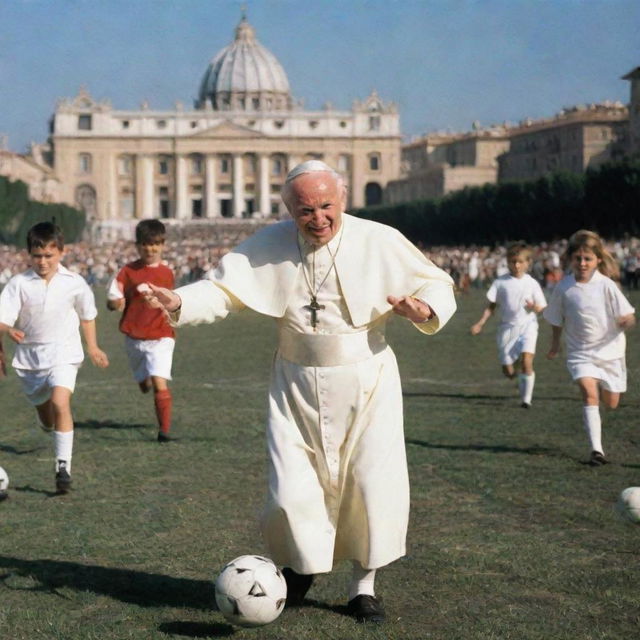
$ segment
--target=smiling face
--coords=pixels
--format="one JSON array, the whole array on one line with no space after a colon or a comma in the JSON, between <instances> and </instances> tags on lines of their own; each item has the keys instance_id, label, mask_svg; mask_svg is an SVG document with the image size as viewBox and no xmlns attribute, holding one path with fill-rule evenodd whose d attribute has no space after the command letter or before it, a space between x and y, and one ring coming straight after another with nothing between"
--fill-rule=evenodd
<instances>
[{"instance_id":1,"label":"smiling face","mask_svg":"<svg viewBox=\"0 0 640 640\"><path fill-rule=\"evenodd\" d=\"M48 282L52 279L58 269L59 264L63 255L63 251L54 243L50 243L42 247L32 247L30 251L30 261L32 269L42 278Z\"/></svg>"},{"instance_id":2,"label":"smiling face","mask_svg":"<svg viewBox=\"0 0 640 640\"><path fill-rule=\"evenodd\" d=\"M301 174L286 185L283 199L302 236L310 243L316 246L326 245L339 231L346 202L346 189L339 179L329 172L321 171Z\"/></svg>"},{"instance_id":3,"label":"smiling face","mask_svg":"<svg viewBox=\"0 0 640 640\"><path fill-rule=\"evenodd\" d=\"M586 247L582 247L571 253L571 268L577 282L584 283L589 281L601 262L601 259L590 249Z\"/></svg>"}]
</instances>

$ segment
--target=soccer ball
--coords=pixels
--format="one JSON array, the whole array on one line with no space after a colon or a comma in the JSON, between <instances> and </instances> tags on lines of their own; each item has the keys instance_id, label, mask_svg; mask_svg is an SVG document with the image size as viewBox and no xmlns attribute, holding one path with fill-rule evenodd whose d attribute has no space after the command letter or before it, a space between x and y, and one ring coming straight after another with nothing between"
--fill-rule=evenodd
<instances>
[{"instance_id":1,"label":"soccer ball","mask_svg":"<svg viewBox=\"0 0 640 640\"><path fill-rule=\"evenodd\" d=\"M9 478L7 472L0 466L0 501L6 499L8 496L7 490L9 485Z\"/></svg>"},{"instance_id":2,"label":"soccer ball","mask_svg":"<svg viewBox=\"0 0 640 640\"><path fill-rule=\"evenodd\" d=\"M267 624L275 620L284 608L287 591L285 579L281 572L270 559L256 555L243 555L233 560L226 565L218 576L215 583L215 598L219 609L228 621L243 627L254 627Z\"/></svg>"},{"instance_id":3,"label":"soccer ball","mask_svg":"<svg viewBox=\"0 0 640 640\"><path fill-rule=\"evenodd\" d=\"M628 487L621 492L617 504L617 510L622 517L634 523L640 523L640 487Z\"/></svg>"}]
</instances>

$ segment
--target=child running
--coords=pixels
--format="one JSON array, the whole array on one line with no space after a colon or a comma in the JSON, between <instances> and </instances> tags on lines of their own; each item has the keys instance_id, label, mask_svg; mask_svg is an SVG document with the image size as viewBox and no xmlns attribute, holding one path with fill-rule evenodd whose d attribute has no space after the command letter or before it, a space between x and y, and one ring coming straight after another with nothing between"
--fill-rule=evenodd
<instances>
[{"instance_id":1,"label":"child running","mask_svg":"<svg viewBox=\"0 0 640 640\"><path fill-rule=\"evenodd\" d=\"M158 423L158 442L163 443L171 441L170 435L172 407L172 395L168 385L171 375L172 360L175 342L175 333L161 309L148 307L141 293L148 283L171 289L175 286L173 271L162 262L166 231L164 224L160 220L149 219L139 222L136 228L136 247L140 258L124 266L109 285L107 307L111 310L123 311L120 321L120 330L126 335L125 346L133 376L144 394L153 389L155 410Z\"/></svg>"},{"instance_id":2,"label":"child running","mask_svg":"<svg viewBox=\"0 0 640 640\"><path fill-rule=\"evenodd\" d=\"M94 365L103 368L108 366L108 357L97 345L95 321L97 314L93 293L83 278L60 264L64 249L63 235L59 227L48 221L33 226L27 233L27 246L30 257L31 268L12 277L0 294L0 336L6 333L17 344L12 364L29 402L36 407L40 427L46 432L53 432L55 459L55 480L57 493L67 493L71 487L71 468L74 434L74 426L71 408L71 396L74 391L77 373L84 357L79 329L81 327L89 355Z\"/></svg>"},{"instance_id":3,"label":"child running","mask_svg":"<svg viewBox=\"0 0 640 640\"><path fill-rule=\"evenodd\" d=\"M569 262L572 273L561 280L554 290L544 317L552 326L552 341L547 357L555 359L560 349L560 340L563 330L567 356L567 368L580 390L583 403L583 424L588 436L591 451L590 463L593 467L607 464L601 439L600 395L605 406L613 410L618 406L621 393L626 392L625 331L635 323L635 311L612 278L619 274L614 260L604 247L601 238L592 231L580 230L570 237L564 260Z\"/></svg>"},{"instance_id":4,"label":"child running","mask_svg":"<svg viewBox=\"0 0 640 640\"><path fill-rule=\"evenodd\" d=\"M493 282L487 293L488 304L479 320L470 329L472 335L479 334L488 319L494 312L496 307L500 307L501 317L497 332L497 341L499 357L504 375L512 380L516 375L516 364L522 369L518 375L518 382L521 405L524 409L531 407L535 379L533 364L538 333L537 314L546 307L546 300L538 282L528 274L531 264L531 250L525 243L517 242L510 245L507 250L507 262L509 273L499 277Z\"/></svg>"}]
</instances>

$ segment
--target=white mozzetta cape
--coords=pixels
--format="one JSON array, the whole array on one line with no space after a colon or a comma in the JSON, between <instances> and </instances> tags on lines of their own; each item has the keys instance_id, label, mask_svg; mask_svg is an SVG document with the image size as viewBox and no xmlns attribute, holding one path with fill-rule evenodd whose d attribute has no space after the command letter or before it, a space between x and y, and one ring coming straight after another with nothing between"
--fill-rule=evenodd
<instances>
[{"instance_id":1,"label":"white mozzetta cape","mask_svg":"<svg viewBox=\"0 0 640 640\"><path fill-rule=\"evenodd\" d=\"M391 310L386 296L414 295L429 303L436 313L438 320L416 326L426 333L433 333L443 326L456 309L451 294L453 283L450 277L431 262L398 231L388 226L342 214L343 236L335 261L341 290L354 328L370 324ZM283 316L293 292L301 266L298 244L298 230L292 219L262 229L224 256L214 274L212 280L248 307L262 314L278 318ZM200 310L209 283L201 282L180 288L179 293L183 303L179 324L187 324L193 321L190 310Z\"/></svg>"}]
</instances>

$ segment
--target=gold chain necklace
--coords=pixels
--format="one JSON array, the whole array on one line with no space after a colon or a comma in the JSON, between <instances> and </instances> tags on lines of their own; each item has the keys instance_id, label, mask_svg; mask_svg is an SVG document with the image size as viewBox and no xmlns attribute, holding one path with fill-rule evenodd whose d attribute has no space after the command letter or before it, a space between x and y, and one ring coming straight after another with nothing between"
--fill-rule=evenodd
<instances>
[{"instance_id":1,"label":"gold chain necklace","mask_svg":"<svg viewBox=\"0 0 640 640\"><path fill-rule=\"evenodd\" d=\"M310 311L311 319L311 324L315 332L318 322L318 311L325 309L325 305L320 305L317 300L320 290L325 283L332 269L335 269L335 262L342 240L342 229L340 229L340 237L335 253L332 253L328 243L324 245L332 258L331 263L326 273L317 287L315 285L315 260L317 248L314 247L312 260L313 280L313 285L308 276L300 242L298 240L298 247L302 265L302 269L305 281L310 294L310 303L303 308Z\"/></svg>"}]
</instances>

